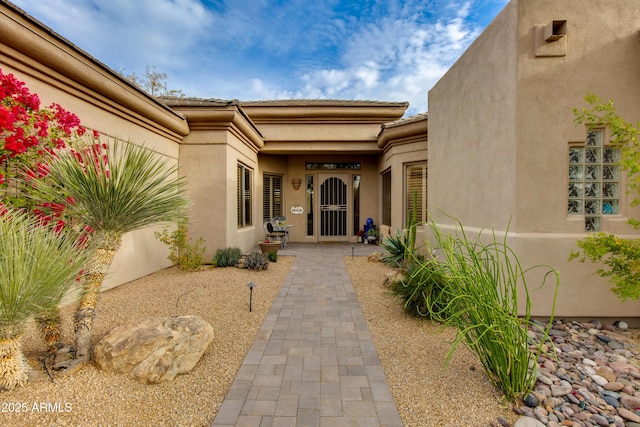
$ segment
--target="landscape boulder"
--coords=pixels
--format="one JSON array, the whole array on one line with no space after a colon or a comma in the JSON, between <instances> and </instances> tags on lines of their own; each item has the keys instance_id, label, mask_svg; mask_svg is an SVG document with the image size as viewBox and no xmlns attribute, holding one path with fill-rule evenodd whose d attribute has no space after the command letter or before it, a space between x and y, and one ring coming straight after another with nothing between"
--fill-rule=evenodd
<instances>
[{"instance_id":1,"label":"landscape boulder","mask_svg":"<svg viewBox=\"0 0 640 427\"><path fill-rule=\"evenodd\" d=\"M151 318L126 323L111 330L94 348L94 360L104 371L127 375L143 383L150 384L173 380L176 375L192 370L213 340L213 327L201 318L196 316L175 316L166 318Z\"/></svg>"}]
</instances>

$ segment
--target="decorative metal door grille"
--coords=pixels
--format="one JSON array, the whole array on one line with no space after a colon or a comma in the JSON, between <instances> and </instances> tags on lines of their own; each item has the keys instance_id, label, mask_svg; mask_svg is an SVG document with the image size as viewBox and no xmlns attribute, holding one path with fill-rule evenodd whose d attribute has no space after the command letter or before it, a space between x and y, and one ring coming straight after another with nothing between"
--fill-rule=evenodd
<instances>
[{"instance_id":1,"label":"decorative metal door grille","mask_svg":"<svg viewBox=\"0 0 640 427\"><path fill-rule=\"evenodd\" d=\"M325 237L347 237L347 185L342 179L335 177L331 177L324 180L321 185L320 192L320 236Z\"/></svg>"}]
</instances>

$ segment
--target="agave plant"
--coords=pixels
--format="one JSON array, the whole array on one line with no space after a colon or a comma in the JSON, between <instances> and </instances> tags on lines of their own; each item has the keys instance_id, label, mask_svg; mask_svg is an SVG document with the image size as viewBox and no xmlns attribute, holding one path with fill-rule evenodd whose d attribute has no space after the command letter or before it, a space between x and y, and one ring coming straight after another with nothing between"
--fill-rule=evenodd
<instances>
[{"instance_id":1,"label":"agave plant","mask_svg":"<svg viewBox=\"0 0 640 427\"><path fill-rule=\"evenodd\" d=\"M28 380L28 366L21 351L21 340L27 320L38 314L55 306L78 277L92 251L76 246L76 236L72 234L56 233L41 224L36 218L9 208L4 214L0 215L0 388L9 390L25 384Z\"/></svg>"},{"instance_id":2,"label":"agave plant","mask_svg":"<svg viewBox=\"0 0 640 427\"><path fill-rule=\"evenodd\" d=\"M36 184L45 199L67 204L68 215L93 230L91 241L96 249L87 266L83 292L73 319L76 338L76 356L80 362L89 361L90 337L100 287L125 234L157 223L176 222L184 218L188 202L184 194L186 181L178 176L176 165L171 166L157 154L143 146L117 140L111 144L111 151L107 154L102 153L99 146L77 152L69 152L52 162L48 181Z\"/></svg>"}]
</instances>

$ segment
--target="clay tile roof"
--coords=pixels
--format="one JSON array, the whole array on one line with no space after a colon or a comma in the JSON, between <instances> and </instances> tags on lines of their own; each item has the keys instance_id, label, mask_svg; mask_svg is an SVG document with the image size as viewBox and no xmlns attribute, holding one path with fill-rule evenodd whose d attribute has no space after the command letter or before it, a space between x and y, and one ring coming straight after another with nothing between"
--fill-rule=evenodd
<instances>
[{"instance_id":1,"label":"clay tile roof","mask_svg":"<svg viewBox=\"0 0 640 427\"><path fill-rule=\"evenodd\" d=\"M399 126L424 120L427 120L428 116L428 112L423 112L425 113L420 113L409 117L403 118L390 122L386 123L382 125L383 129L393 127Z\"/></svg>"},{"instance_id":2,"label":"clay tile roof","mask_svg":"<svg viewBox=\"0 0 640 427\"><path fill-rule=\"evenodd\" d=\"M278 99L276 100L258 100L240 101L240 104L249 106L253 105L257 106L261 105L284 106L321 106L325 105L334 106L338 105L351 106L380 106L409 107L409 102L392 102L368 100L355 100L333 99Z\"/></svg>"},{"instance_id":3,"label":"clay tile roof","mask_svg":"<svg viewBox=\"0 0 640 427\"><path fill-rule=\"evenodd\" d=\"M202 107L211 106L226 106L235 105L239 107L240 103L237 99L229 100L225 100L216 98L212 98L204 99L206 98L186 97L178 97L162 96L157 98L159 101L169 106L204 106Z\"/></svg>"}]
</instances>

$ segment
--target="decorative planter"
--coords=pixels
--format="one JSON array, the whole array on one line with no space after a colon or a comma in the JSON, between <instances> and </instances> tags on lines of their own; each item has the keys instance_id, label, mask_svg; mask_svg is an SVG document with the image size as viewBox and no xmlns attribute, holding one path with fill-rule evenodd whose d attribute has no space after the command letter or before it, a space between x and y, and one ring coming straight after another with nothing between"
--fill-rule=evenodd
<instances>
[{"instance_id":1,"label":"decorative planter","mask_svg":"<svg viewBox=\"0 0 640 427\"><path fill-rule=\"evenodd\" d=\"M260 248L262 253L268 254L269 253L277 253L281 245L281 243L277 241L272 241L274 242L259 242Z\"/></svg>"}]
</instances>

